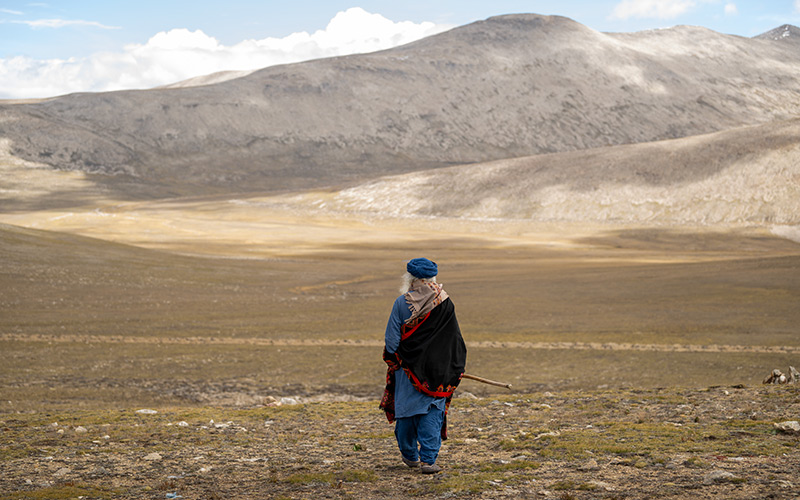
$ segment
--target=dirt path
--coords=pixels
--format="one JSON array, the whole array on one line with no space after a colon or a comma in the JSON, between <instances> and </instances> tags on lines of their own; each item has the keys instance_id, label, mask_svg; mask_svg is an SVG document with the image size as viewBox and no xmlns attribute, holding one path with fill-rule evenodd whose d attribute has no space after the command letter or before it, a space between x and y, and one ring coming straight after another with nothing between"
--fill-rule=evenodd
<instances>
[{"instance_id":1,"label":"dirt path","mask_svg":"<svg viewBox=\"0 0 800 500\"><path fill-rule=\"evenodd\" d=\"M54 335L1 333L0 341L31 342L140 344L224 345L291 346L349 346L382 347L384 342L378 340L320 339L288 339L248 338L129 336L111 335L107 336L95 335ZM721 345L717 344L702 345L682 344L656 344L569 342L501 342L481 341L467 343L469 347L476 348L559 350L639 351L660 352L699 352L722 353L778 353L791 354L800 353L800 346Z\"/></svg>"}]
</instances>

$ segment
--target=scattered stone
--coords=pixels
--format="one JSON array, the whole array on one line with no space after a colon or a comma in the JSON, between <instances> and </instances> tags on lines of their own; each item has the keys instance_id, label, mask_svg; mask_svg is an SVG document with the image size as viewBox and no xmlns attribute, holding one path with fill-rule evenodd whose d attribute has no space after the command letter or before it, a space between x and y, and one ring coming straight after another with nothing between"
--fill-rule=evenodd
<instances>
[{"instance_id":1,"label":"scattered stone","mask_svg":"<svg viewBox=\"0 0 800 500\"><path fill-rule=\"evenodd\" d=\"M774 369L770 375L762 381L762 384L778 384L781 377L785 377L780 370L776 369Z\"/></svg>"},{"instance_id":2,"label":"scattered stone","mask_svg":"<svg viewBox=\"0 0 800 500\"><path fill-rule=\"evenodd\" d=\"M762 381L763 384L794 384L800 382L800 373L793 366L789 366L789 375L783 374L779 369L774 369L770 375Z\"/></svg>"},{"instance_id":3,"label":"scattered stone","mask_svg":"<svg viewBox=\"0 0 800 500\"><path fill-rule=\"evenodd\" d=\"M272 396L267 396L262 399L262 404L265 406L278 406L281 404L280 403L277 399Z\"/></svg>"},{"instance_id":4,"label":"scattered stone","mask_svg":"<svg viewBox=\"0 0 800 500\"><path fill-rule=\"evenodd\" d=\"M144 457L144 460L153 461L158 461L162 459L162 457L159 453L155 452L149 454Z\"/></svg>"},{"instance_id":5,"label":"scattered stone","mask_svg":"<svg viewBox=\"0 0 800 500\"><path fill-rule=\"evenodd\" d=\"M794 484L792 482L785 480L778 480L773 483L777 484L780 488L788 489L790 489L794 488Z\"/></svg>"},{"instance_id":6,"label":"scattered stone","mask_svg":"<svg viewBox=\"0 0 800 500\"><path fill-rule=\"evenodd\" d=\"M538 434L534 439L534 440L538 440L545 437L551 437L559 436L561 432L557 431L549 431L551 432L546 432Z\"/></svg>"},{"instance_id":7,"label":"scattered stone","mask_svg":"<svg viewBox=\"0 0 800 500\"><path fill-rule=\"evenodd\" d=\"M103 467L101 466L97 466L89 472L89 476L95 478L109 475L109 471Z\"/></svg>"},{"instance_id":8,"label":"scattered stone","mask_svg":"<svg viewBox=\"0 0 800 500\"><path fill-rule=\"evenodd\" d=\"M468 392L464 391L465 392L458 392L457 395L458 398L468 399L475 400L479 398L472 393Z\"/></svg>"},{"instance_id":9,"label":"scattered stone","mask_svg":"<svg viewBox=\"0 0 800 500\"><path fill-rule=\"evenodd\" d=\"M578 466L578 470L581 471L595 471L600 469L599 465L595 459L591 459L586 462Z\"/></svg>"},{"instance_id":10,"label":"scattered stone","mask_svg":"<svg viewBox=\"0 0 800 500\"><path fill-rule=\"evenodd\" d=\"M778 432L788 434L800 434L800 422L796 421L786 421L782 422L773 424L775 428Z\"/></svg>"},{"instance_id":11,"label":"scattered stone","mask_svg":"<svg viewBox=\"0 0 800 500\"><path fill-rule=\"evenodd\" d=\"M81 426L77 426L74 430L76 434L86 434L88 431L85 427Z\"/></svg>"},{"instance_id":12,"label":"scattered stone","mask_svg":"<svg viewBox=\"0 0 800 500\"><path fill-rule=\"evenodd\" d=\"M280 405L296 405L300 403L295 399L290 397L282 397L280 400Z\"/></svg>"},{"instance_id":13,"label":"scattered stone","mask_svg":"<svg viewBox=\"0 0 800 500\"><path fill-rule=\"evenodd\" d=\"M590 487L593 487L593 489L602 490L610 492L616 490L613 486L605 482L597 480L593 480L588 483Z\"/></svg>"},{"instance_id":14,"label":"scattered stone","mask_svg":"<svg viewBox=\"0 0 800 500\"><path fill-rule=\"evenodd\" d=\"M135 413L142 414L146 414L148 415L155 414L159 413L155 410L149 409L140 409L135 411L137 412Z\"/></svg>"},{"instance_id":15,"label":"scattered stone","mask_svg":"<svg viewBox=\"0 0 800 500\"><path fill-rule=\"evenodd\" d=\"M57 470L54 474L55 477L63 477L70 473L71 469L65 467Z\"/></svg>"},{"instance_id":16,"label":"scattered stone","mask_svg":"<svg viewBox=\"0 0 800 500\"><path fill-rule=\"evenodd\" d=\"M720 470L716 470L706 474L703 478L703 485L709 485L717 483L732 482L738 479L733 473L726 471Z\"/></svg>"},{"instance_id":17,"label":"scattered stone","mask_svg":"<svg viewBox=\"0 0 800 500\"><path fill-rule=\"evenodd\" d=\"M187 427L190 425L185 421L181 421L176 424L176 425L180 427Z\"/></svg>"}]
</instances>

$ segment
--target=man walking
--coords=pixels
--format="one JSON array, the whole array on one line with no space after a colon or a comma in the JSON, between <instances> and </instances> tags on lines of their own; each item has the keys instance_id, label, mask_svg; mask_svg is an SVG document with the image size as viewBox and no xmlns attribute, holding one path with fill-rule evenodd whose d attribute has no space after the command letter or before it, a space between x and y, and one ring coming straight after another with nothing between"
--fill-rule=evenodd
<instances>
[{"instance_id":1,"label":"man walking","mask_svg":"<svg viewBox=\"0 0 800 500\"><path fill-rule=\"evenodd\" d=\"M416 258L407 263L400 296L395 300L385 333L385 346L383 357L388 365L386 388L380 406L386 413L389 422L396 421L395 434L403 462L410 467L420 469L422 473L433 474L442 470L436 463L442 440L446 438L446 414L453 394L463 375L466 361L466 349L451 300L437 280L438 268L436 263L424 258Z\"/></svg>"}]
</instances>

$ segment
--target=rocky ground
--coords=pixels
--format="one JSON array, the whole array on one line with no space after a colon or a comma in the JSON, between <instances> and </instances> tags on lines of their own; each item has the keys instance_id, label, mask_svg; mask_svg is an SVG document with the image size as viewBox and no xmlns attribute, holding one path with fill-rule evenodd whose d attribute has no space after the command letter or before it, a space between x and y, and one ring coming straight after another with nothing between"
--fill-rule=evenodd
<instances>
[{"instance_id":1,"label":"rocky ground","mask_svg":"<svg viewBox=\"0 0 800 500\"><path fill-rule=\"evenodd\" d=\"M602 390L578 392L522 394L477 398L464 391L454 400L449 413L449 435L438 461L444 472L433 476L425 476L403 466L395 447L391 425L386 422L375 401L279 404L248 407L220 406L132 408L55 411L46 410L0 414L0 499L111 498L137 499L310 498L360 499L431 498L552 498L556 499L623 498L661 498L792 499L800 497L798 435L789 429L780 430L775 424L799 419L800 386L780 386Z\"/></svg>"}]
</instances>

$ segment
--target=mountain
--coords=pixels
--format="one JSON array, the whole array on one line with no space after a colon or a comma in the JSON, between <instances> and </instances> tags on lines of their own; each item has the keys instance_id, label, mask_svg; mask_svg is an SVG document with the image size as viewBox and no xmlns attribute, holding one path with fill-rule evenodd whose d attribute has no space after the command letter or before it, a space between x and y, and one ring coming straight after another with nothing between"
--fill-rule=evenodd
<instances>
[{"instance_id":1,"label":"mountain","mask_svg":"<svg viewBox=\"0 0 800 500\"><path fill-rule=\"evenodd\" d=\"M786 24L757 36L755 38L768 40L779 41L796 44L800 44L800 28L787 24Z\"/></svg>"},{"instance_id":2,"label":"mountain","mask_svg":"<svg viewBox=\"0 0 800 500\"><path fill-rule=\"evenodd\" d=\"M563 17L531 15L498 16L386 51L272 67L214 85L92 94L75 94L38 102L0 105L0 139L9 139L12 155L61 169L101 174L92 178L130 195L147 196L297 189L351 183L384 175L501 159L672 139L800 116L800 52L793 45L762 38L741 38L691 26L626 34L603 34Z\"/></svg>"}]
</instances>

